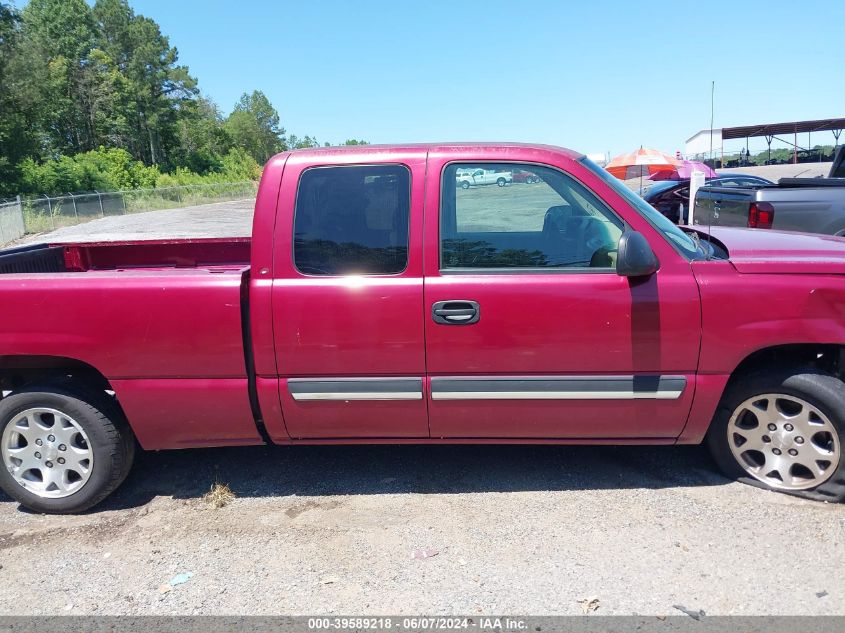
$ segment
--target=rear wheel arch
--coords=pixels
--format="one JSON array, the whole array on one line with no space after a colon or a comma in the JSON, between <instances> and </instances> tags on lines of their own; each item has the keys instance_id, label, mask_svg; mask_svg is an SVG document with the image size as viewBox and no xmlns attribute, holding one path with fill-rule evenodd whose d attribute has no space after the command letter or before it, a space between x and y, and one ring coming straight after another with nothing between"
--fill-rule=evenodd
<instances>
[{"instance_id":1,"label":"rear wheel arch","mask_svg":"<svg viewBox=\"0 0 845 633\"><path fill-rule=\"evenodd\" d=\"M83 361L68 357L40 355L0 355L0 392L13 391L31 383L42 383L46 381L63 380L71 379L75 382L86 385L89 390L108 391L112 389L110 383L103 373L91 365Z\"/></svg>"},{"instance_id":2,"label":"rear wheel arch","mask_svg":"<svg viewBox=\"0 0 845 633\"><path fill-rule=\"evenodd\" d=\"M99 402L106 404L127 424L129 423L109 381L103 373L93 366L81 360L68 357L37 355L0 355L0 401L4 396L35 385L52 385L78 393L89 394Z\"/></svg>"}]
</instances>

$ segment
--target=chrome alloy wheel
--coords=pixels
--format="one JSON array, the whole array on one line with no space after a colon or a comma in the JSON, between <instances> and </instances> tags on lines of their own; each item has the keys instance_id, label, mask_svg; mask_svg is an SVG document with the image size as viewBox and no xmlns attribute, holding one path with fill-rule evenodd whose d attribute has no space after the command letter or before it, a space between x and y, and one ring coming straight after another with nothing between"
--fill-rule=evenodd
<instances>
[{"instance_id":1,"label":"chrome alloy wheel","mask_svg":"<svg viewBox=\"0 0 845 633\"><path fill-rule=\"evenodd\" d=\"M739 464L749 475L773 488L785 490L803 490L816 487L831 477L838 466L841 448L836 429L829 420L818 408L799 398L784 394L769 393L752 397L740 404L732 414L727 427L728 441L732 454Z\"/></svg>"},{"instance_id":2,"label":"chrome alloy wheel","mask_svg":"<svg viewBox=\"0 0 845 633\"><path fill-rule=\"evenodd\" d=\"M32 408L16 414L3 432L0 447L4 466L18 484L31 493L43 498L59 498L66 497L80 490L88 480L92 472L94 457L88 437L80 425L67 415L57 410L48 408Z\"/></svg>"}]
</instances>

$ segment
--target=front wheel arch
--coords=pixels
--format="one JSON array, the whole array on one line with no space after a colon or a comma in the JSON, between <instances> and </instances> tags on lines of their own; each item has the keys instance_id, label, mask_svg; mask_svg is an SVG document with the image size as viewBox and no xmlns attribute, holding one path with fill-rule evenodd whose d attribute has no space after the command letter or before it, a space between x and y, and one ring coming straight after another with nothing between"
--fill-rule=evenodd
<instances>
[{"instance_id":1,"label":"front wheel arch","mask_svg":"<svg viewBox=\"0 0 845 633\"><path fill-rule=\"evenodd\" d=\"M739 362L731 373L726 390L736 381L741 380L747 375L773 366L790 367L810 367L821 370L827 373L845 378L843 374L843 358L845 358L845 345L835 344L809 343L799 343L764 347L750 352Z\"/></svg>"}]
</instances>

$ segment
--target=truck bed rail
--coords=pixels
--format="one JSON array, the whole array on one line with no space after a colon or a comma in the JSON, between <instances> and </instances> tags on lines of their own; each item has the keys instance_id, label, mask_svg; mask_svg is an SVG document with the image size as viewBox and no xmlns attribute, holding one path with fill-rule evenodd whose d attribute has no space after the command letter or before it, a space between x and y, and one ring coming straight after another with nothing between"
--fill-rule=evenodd
<instances>
[{"instance_id":1,"label":"truck bed rail","mask_svg":"<svg viewBox=\"0 0 845 633\"><path fill-rule=\"evenodd\" d=\"M250 265L250 238L206 238L67 244L36 244L0 251L0 274L84 272L88 271L148 268L191 268L240 269Z\"/></svg>"},{"instance_id":2,"label":"truck bed rail","mask_svg":"<svg viewBox=\"0 0 845 633\"><path fill-rule=\"evenodd\" d=\"M845 178L803 178L798 177L794 178L781 178L778 182L778 186L789 187L845 187Z\"/></svg>"}]
</instances>

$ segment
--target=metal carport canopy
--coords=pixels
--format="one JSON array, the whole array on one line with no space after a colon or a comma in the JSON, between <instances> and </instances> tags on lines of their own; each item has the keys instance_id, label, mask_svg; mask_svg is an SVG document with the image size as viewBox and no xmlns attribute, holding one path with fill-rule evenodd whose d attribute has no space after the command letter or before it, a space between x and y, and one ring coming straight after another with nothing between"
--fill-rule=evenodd
<instances>
[{"instance_id":1,"label":"metal carport canopy","mask_svg":"<svg viewBox=\"0 0 845 633\"><path fill-rule=\"evenodd\" d=\"M767 136L773 136L779 134L840 130L845 129L845 118L834 118L818 120L791 122L722 128L722 139L728 139Z\"/></svg>"}]
</instances>

